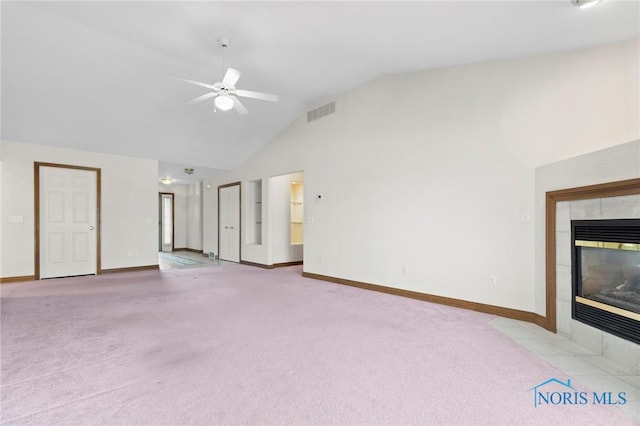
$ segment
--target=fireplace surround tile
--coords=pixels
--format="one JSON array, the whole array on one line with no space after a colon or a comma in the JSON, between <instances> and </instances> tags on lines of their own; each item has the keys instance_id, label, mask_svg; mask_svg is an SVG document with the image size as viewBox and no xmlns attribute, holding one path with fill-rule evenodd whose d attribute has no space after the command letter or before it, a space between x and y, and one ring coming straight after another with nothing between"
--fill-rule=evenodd
<instances>
[{"instance_id":1,"label":"fireplace surround tile","mask_svg":"<svg viewBox=\"0 0 640 426\"><path fill-rule=\"evenodd\" d=\"M557 276L556 281L556 291L557 299L561 301L565 301L570 302L572 298L571 283L571 267L567 265L556 265L556 272ZM568 313L571 315L571 312Z\"/></svg>"},{"instance_id":2,"label":"fireplace surround tile","mask_svg":"<svg viewBox=\"0 0 640 426\"><path fill-rule=\"evenodd\" d=\"M623 372L633 375L640 375L640 350L636 344L607 333L603 333L603 355L607 358L625 367Z\"/></svg>"},{"instance_id":3,"label":"fireplace surround tile","mask_svg":"<svg viewBox=\"0 0 640 426\"><path fill-rule=\"evenodd\" d=\"M571 266L571 232L556 232L556 262L558 265Z\"/></svg>"},{"instance_id":4,"label":"fireplace surround tile","mask_svg":"<svg viewBox=\"0 0 640 426\"><path fill-rule=\"evenodd\" d=\"M629 371L628 366L621 365L621 364L603 356L587 356L582 358L587 362L599 368L608 374L612 376L618 376L622 375L629 376L634 376Z\"/></svg>"},{"instance_id":5,"label":"fireplace surround tile","mask_svg":"<svg viewBox=\"0 0 640 426\"><path fill-rule=\"evenodd\" d=\"M563 349L558 345L559 341L552 341L548 339L540 338L524 338L512 337L514 341L515 341L528 350L533 353L540 355L562 355L567 356L572 354L568 350Z\"/></svg>"},{"instance_id":6,"label":"fireplace surround tile","mask_svg":"<svg viewBox=\"0 0 640 426\"><path fill-rule=\"evenodd\" d=\"M602 204L601 199L587 199L585 200L578 200L570 202L570 218L574 220L597 219L602 219Z\"/></svg>"},{"instance_id":7,"label":"fireplace surround tile","mask_svg":"<svg viewBox=\"0 0 640 426\"><path fill-rule=\"evenodd\" d=\"M556 328L558 333L567 337L571 336L571 301L557 300L556 305L557 320L556 324Z\"/></svg>"},{"instance_id":8,"label":"fireplace surround tile","mask_svg":"<svg viewBox=\"0 0 640 426\"><path fill-rule=\"evenodd\" d=\"M640 217L640 194L636 195L631 195L627 196L603 198L602 201L602 219L636 218Z\"/></svg>"},{"instance_id":9,"label":"fireplace surround tile","mask_svg":"<svg viewBox=\"0 0 640 426\"><path fill-rule=\"evenodd\" d=\"M594 356L594 353L584 347L579 345L568 339L563 340L558 342L557 345L559 348L575 356Z\"/></svg>"},{"instance_id":10,"label":"fireplace surround tile","mask_svg":"<svg viewBox=\"0 0 640 426\"><path fill-rule=\"evenodd\" d=\"M625 382L630 384L636 388L640 389L640 375L619 375L618 377Z\"/></svg>"},{"instance_id":11,"label":"fireplace surround tile","mask_svg":"<svg viewBox=\"0 0 640 426\"><path fill-rule=\"evenodd\" d=\"M588 349L597 354L603 354L603 333L602 331L578 321L572 320L571 327L571 332L572 340L579 345Z\"/></svg>"},{"instance_id":12,"label":"fireplace surround tile","mask_svg":"<svg viewBox=\"0 0 640 426\"><path fill-rule=\"evenodd\" d=\"M571 376L578 375L589 375L606 374L606 372L592 364L583 360L579 357L572 355L540 355L543 359L566 374Z\"/></svg>"},{"instance_id":13,"label":"fireplace surround tile","mask_svg":"<svg viewBox=\"0 0 640 426\"><path fill-rule=\"evenodd\" d=\"M570 224L571 214L571 207L570 202L558 202L556 205L556 231L563 232L570 232L571 230Z\"/></svg>"}]
</instances>

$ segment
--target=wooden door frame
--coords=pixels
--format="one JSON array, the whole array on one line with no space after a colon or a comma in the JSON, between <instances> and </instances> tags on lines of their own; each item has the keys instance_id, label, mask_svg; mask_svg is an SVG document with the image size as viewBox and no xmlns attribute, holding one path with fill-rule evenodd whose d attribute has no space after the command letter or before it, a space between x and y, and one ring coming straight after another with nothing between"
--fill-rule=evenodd
<instances>
[{"instance_id":1,"label":"wooden door frame","mask_svg":"<svg viewBox=\"0 0 640 426\"><path fill-rule=\"evenodd\" d=\"M217 193L217 229L218 227L217 243L218 259L220 255L220 239L221 234L220 229L221 224L220 221L220 193L221 189L222 189L234 186L238 186L239 195L239 199L238 203L239 207L239 219L238 226L239 234L238 238L239 238L238 244L239 250L239 262L242 262L242 200L242 196L241 181L236 181L238 182L234 182L218 186Z\"/></svg>"},{"instance_id":2,"label":"wooden door frame","mask_svg":"<svg viewBox=\"0 0 640 426\"><path fill-rule=\"evenodd\" d=\"M550 331L556 333L556 206L557 202L602 198L640 194L640 178L565 189L546 192L545 221L546 246L545 251L546 297L546 315L544 327Z\"/></svg>"},{"instance_id":3,"label":"wooden door frame","mask_svg":"<svg viewBox=\"0 0 640 426\"><path fill-rule=\"evenodd\" d=\"M96 275L102 274L101 261L101 169L99 168L44 162L34 162L34 261L34 280L40 280L40 181L40 167L47 167L91 171L96 173L96 244Z\"/></svg>"},{"instance_id":4,"label":"wooden door frame","mask_svg":"<svg viewBox=\"0 0 640 426\"><path fill-rule=\"evenodd\" d=\"M159 213L160 227L162 227L162 204L161 199L162 201L162 195L170 195L172 200L172 241L171 243L172 253L175 249L175 194L170 192L159 192ZM162 241L159 241L160 245L160 250L162 253ZM160 236L160 240L162 240L162 228L160 231L161 235Z\"/></svg>"}]
</instances>

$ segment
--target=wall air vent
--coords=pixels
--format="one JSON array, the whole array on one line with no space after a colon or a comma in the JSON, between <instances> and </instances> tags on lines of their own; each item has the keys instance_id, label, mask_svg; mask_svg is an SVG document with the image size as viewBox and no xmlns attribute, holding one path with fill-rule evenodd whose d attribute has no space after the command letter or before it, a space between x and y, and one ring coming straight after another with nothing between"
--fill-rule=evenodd
<instances>
[{"instance_id":1,"label":"wall air vent","mask_svg":"<svg viewBox=\"0 0 640 426\"><path fill-rule=\"evenodd\" d=\"M307 112L307 121L310 122L321 118L331 114L335 113L335 100L329 103Z\"/></svg>"}]
</instances>

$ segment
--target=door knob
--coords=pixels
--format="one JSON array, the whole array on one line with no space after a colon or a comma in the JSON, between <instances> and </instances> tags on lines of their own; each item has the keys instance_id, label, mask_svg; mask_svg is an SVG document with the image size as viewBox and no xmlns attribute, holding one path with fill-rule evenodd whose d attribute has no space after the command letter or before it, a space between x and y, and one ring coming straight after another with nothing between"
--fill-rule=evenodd
<instances>
[{"instance_id":1,"label":"door knob","mask_svg":"<svg viewBox=\"0 0 640 426\"><path fill-rule=\"evenodd\" d=\"M89 229L90 230L94 230L95 229L94 226L90 226Z\"/></svg>"}]
</instances>

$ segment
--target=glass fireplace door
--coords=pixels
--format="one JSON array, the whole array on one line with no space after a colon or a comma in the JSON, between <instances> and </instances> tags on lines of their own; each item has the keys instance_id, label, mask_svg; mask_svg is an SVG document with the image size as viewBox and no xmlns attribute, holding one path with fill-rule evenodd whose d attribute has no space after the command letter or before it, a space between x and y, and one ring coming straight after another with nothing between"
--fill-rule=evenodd
<instances>
[{"instance_id":1,"label":"glass fireplace door","mask_svg":"<svg viewBox=\"0 0 640 426\"><path fill-rule=\"evenodd\" d=\"M640 315L640 244L581 241L575 241L579 253L580 275L575 296L580 298L582 303L586 303L584 299L595 301Z\"/></svg>"},{"instance_id":2,"label":"glass fireplace door","mask_svg":"<svg viewBox=\"0 0 640 426\"><path fill-rule=\"evenodd\" d=\"M640 344L640 219L605 219L601 220L571 220L573 245L572 256L572 315L573 319L634 342Z\"/></svg>"}]
</instances>

